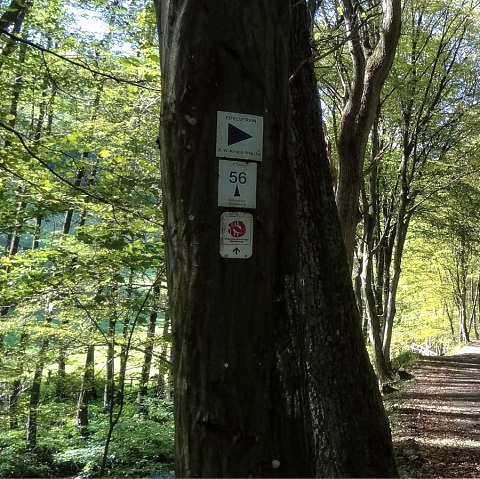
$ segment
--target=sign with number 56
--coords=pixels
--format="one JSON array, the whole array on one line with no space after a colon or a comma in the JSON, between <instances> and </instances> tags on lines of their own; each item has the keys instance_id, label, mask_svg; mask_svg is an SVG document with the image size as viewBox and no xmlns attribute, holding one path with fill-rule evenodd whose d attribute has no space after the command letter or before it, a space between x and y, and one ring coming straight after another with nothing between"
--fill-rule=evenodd
<instances>
[{"instance_id":1,"label":"sign with number 56","mask_svg":"<svg viewBox=\"0 0 480 479\"><path fill-rule=\"evenodd\" d=\"M218 206L237 208L248 208L252 209L256 208L257 164L252 162L245 162L225 160L219 160L218 204Z\"/></svg>"}]
</instances>

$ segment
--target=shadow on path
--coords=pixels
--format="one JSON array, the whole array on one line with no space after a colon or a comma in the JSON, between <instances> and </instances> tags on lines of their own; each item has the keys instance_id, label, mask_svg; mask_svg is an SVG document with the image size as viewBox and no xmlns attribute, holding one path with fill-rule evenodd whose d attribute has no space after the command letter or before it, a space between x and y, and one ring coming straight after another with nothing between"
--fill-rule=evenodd
<instances>
[{"instance_id":1,"label":"shadow on path","mask_svg":"<svg viewBox=\"0 0 480 479\"><path fill-rule=\"evenodd\" d=\"M394 428L394 440L397 446L400 464L410 477L439 478L480 478L480 343L474 343L459 354L454 356L433 357L423 358L413 372L417 381L407 392L403 392L397 400L392 399L393 412L397 417Z\"/></svg>"}]
</instances>

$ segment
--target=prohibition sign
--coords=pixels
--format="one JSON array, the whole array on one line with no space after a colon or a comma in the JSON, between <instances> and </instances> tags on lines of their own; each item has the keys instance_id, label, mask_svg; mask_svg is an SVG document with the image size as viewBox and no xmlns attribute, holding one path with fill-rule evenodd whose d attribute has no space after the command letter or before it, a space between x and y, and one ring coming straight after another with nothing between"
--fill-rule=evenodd
<instances>
[{"instance_id":1,"label":"prohibition sign","mask_svg":"<svg viewBox=\"0 0 480 479\"><path fill-rule=\"evenodd\" d=\"M246 226L244 222L240 220L236 220L228 224L228 231L230 235L234 238L239 238L245 235L246 231Z\"/></svg>"},{"instance_id":2,"label":"prohibition sign","mask_svg":"<svg viewBox=\"0 0 480 479\"><path fill-rule=\"evenodd\" d=\"M221 214L220 221L220 254L223 258L242 259L246 259L252 257L253 235L253 227L254 219L252 214L246 213L228 211Z\"/></svg>"}]
</instances>

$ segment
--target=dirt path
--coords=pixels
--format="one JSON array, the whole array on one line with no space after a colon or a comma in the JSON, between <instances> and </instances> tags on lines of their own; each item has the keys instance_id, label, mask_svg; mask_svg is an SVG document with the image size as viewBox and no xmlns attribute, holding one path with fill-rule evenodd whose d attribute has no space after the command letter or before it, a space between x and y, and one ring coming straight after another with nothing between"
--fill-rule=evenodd
<instances>
[{"instance_id":1,"label":"dirt path","mask_svg":"<svg viewBox=\"0 0 480 479\"><path fill-rule=\"evenodd\" d=\"M404 476L424 478L480 478L480 342L463 349L460 353L454 356L434 357L424 358L412 372L415 376L415 383L409 390L387 400L393 413L393 433L398 455L398 462Z\"/></svg>"}]
</instances>

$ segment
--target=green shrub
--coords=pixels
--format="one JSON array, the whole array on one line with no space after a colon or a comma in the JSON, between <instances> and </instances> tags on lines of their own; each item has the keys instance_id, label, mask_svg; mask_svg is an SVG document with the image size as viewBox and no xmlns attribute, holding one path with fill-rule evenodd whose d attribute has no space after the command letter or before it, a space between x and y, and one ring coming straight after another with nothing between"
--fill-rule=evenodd
<instances>
[{"instance_id":1,"label":"green shrub","mask_svg":"<svg viewBox=\"0 0 480 479\"><path fill-rule=\"evenodd\" d=\"M401 369L409 369L419 360L420 356L419 354L411 351L403 351L392 359L392 367L394 370Z\"/></svg>"},{"instance_id":2,"label":"green shrub","mask_svg":"<svg viewBox=\"0 0 480 479\"><path fill-rule=\"evenodd\" d=\"M0 450L0 477L11 478L38 477L55 477L53 470L53 457L54 451L45 446L39 446L31 450L27 449L24 441L20 441L8 444L4 442Z\"/></svg>"}]
</instances>

